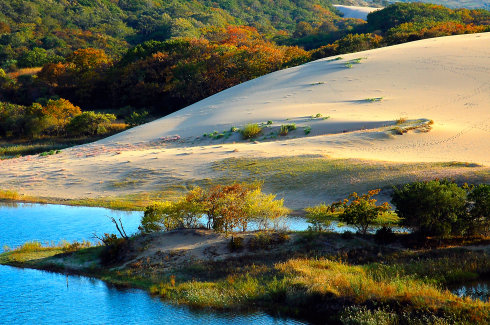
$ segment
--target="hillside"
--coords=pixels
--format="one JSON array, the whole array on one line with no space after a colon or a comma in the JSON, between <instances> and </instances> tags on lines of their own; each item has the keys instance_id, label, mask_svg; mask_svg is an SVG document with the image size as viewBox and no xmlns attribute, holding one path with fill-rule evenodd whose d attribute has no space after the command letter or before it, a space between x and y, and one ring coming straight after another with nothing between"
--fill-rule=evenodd
<instances>
[{"instance_id":1,"label":"hillside","mask_svg":"<svg viewBox=\"0 0 490 325\"><path fill-rule=\"evenodd\" d=\"M226 90L165 117L95 143L64 150L61 154L45 157L31 156L1 161L0 189L13 189L23 194L67 198L100 198L149 193L143 197L176 195L190 185L200 185L241 180L264 180L266 190L273 190L286 198L286 205L295 208L344 196L349 192L381 187L388 188L392 185L414 179L449 177L464 181L489 181L489 153L488 137L490 113L487 108L490 97L489 49L490 33L430 39L319 60L296 67L272 73ZM264 128L261 135L250 141L241 139L239 132L228 131L233 127L242 128L249 123L262 123ZM293 124L297 127L285 136L279 135L281 125Z\"/></svg>"},{"instance_id":2,"label":"hillside","mask_svg":"<svg viewBox=\"0 0 490 325\"><path fill-rule=\"evenodd\" d=\"M30 50L42 48L48 51L49 60L56 62L74 50L89 47L99 48L116 57L122 54L129 47L147 40L164 40L174 37L200 37L202 28L213 26L222 27L229 24L236 25L245 25L255 27L263 34L274 35L280 31L293 32L297 23L302 21L311 24L320 23L326 20L339 23L343 20L338 16L328 0L303 1L293 0L285 0L277 3L263 0L255 1L244 0L234 1L191 1L185 0L165 1L161 0L145 1L116 1L100 0L88 1L84 0L64 1L38 0L0 0L0 61L3 67L8 66L6 61L15 60L23 62L22 56Z\"/></svg>"}]
</instances>

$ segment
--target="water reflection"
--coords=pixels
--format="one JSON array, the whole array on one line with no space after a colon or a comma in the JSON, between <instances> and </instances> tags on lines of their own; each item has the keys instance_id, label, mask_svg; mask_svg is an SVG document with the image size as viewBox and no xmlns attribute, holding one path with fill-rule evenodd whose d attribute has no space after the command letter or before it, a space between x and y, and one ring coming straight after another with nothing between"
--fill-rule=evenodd
<instances>
[{"instance_id":1,"label":"water reflection","mask_svg":"<svg viewBox=\"0 0 490 325\"><path fill-rule=\"evenodd\" d=\"M101 281L84 277L70 276L36 270L20 269L0 265L0 324L159 324L300 324L300 322L286 319L278 319L263 313L241 314L204 312L193 311L187 308L166 304L140 290L130 289L119 289L107 285Z\"/></svg>"},{"instance_id":2,"label":"water reflection","mask_svg":"<svg viewBox=\"0 0 490 325\"><path fill-rule=\"evenodd\" d=\"M490 301L490 281L479 281L477 282L471 283L456 287L451 290L454 294L460 297L469 297L473 299L478 299L484 301Z\"/></svg>"}]
</instances>

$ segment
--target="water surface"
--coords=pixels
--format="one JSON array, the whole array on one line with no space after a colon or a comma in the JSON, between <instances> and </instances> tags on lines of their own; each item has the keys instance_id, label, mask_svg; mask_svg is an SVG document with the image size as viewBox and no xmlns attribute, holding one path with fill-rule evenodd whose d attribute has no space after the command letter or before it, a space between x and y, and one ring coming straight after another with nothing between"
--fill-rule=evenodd
<instances>
[{"instance_id":1,"label":"water surface","mask_svg":"<svg viewBox=\"0 0 490 325\"><path fill-rule=\"evenodd\" d=\"M17 268L0 265L0 324L170 324L174 325L189 324L301 324L295 320L276 318L261 312L249 314L194 311L184 306L174 306L152 297L142 290L130 289L120 290L97 279L75 276L70 276L44 271ZM142 212L120 212L101 208L75 207L56 205L22 204L0 204L0 246L16 247L27 241L37 240L44 243L59 242L60 238L68 241L81 240L94 240L91 236L94 231L100 234L116 231L109 217L121 218L128 235L137 231Z\"/></svg>"}]
</instances>

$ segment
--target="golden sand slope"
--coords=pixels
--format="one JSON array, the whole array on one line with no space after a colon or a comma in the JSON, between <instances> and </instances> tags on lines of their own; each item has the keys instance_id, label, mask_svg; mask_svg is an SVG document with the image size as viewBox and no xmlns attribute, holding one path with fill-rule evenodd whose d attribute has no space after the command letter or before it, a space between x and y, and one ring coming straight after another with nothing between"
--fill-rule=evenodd
<instances>
[{"instance_id":1,"label":"golden sand slope","mask_svg":"<svg viewBox=\"0 0 490 325\"><path fill-rule=\"evenodd\" d=\"M490 33L484 33L431 39L331 58L323 59L297 67L273 73L231 88L156 121L135 128L95 143L65 150L62 154L46 157L32 156L0 162L0 188L11 188L23 193L35 195L73 198L107 196L162 189L189 180L214 178L220 175L212 165L227 158L263 158L285 156L315 155L343 158L367 159L366 164L383 165L387 171L400 163L464 161L486 166L490 164L489 120L490 116ZM202 136L216 130L220 133L234 126L241 127L248 123L273 122L255 142L241 140L237 132L228 138L212 139ZM281 124L296 123L298 128L284 137L276 136ZM304 195L297 205L322 200L318 196ZM353 186L364 182L363 174L357 172ZM301 196L298 189L295 193L283 192L286 197L296 198ZM488 177L488 168L479 168L478 174ZM426 177L445 175L443 169L440 173L429 173ZM396 135L403 129L414 129L402 135ZM448 175L457 175L461 171L452 169ZM311 128L311 132L305 136L304 128ZM318 113L329 119L314 118ZM430 119L435 123L428 127ZM301 184L306 188L313 184Z\"/></svg>"}]
</instances>

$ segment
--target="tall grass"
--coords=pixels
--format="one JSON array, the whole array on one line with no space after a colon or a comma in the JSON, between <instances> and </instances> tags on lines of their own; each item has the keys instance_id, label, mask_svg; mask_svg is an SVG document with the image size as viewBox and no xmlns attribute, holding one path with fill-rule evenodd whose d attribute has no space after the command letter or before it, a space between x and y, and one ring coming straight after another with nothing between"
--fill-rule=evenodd
<instances>
[{"instance_id":1,"label":"tall grass","mask_svg":"<svg viewBox=\"0 0 490 325\"><path fill-rule=\"evenodd\" d=\"M262 129L258 124L246 124L241 130L242 137L245 139L251 139L257 136L261 133Z\"/></svg>"},{"instance_id":2,"label":"tall grass","mask_svg":"<svg viewBox=\"0 0 490 325\"><path fill-rule=\"evenodd\" d=\"M20 199L20 195L17 192L9 190L0 190L0 200L16 200Z\"/></svg>"}]
</instances>

